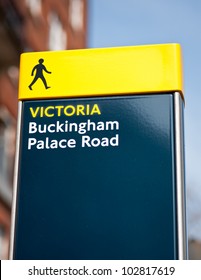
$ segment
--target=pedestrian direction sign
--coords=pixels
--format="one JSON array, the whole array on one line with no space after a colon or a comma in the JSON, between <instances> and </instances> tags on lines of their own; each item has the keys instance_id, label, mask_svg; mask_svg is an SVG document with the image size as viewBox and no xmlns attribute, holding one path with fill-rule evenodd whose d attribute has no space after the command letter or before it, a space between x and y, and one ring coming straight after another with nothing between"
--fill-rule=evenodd
<instances>
[{"instance_id":1,"label":"pedestrian direction sign","mask_svg":"<svg viewBox=\"0 0 201 280\"><path fill-rule=\"evenodd\" d=\"M116 260L149 259L186 259L185 201L183 129L183 114L184 98L182 86L181 61L180 46L176 44L146 46L54 52L28 53L22 55L20 70L18 135L12 219L12 226L10 259Z\"/></svg>"}]
</instances>

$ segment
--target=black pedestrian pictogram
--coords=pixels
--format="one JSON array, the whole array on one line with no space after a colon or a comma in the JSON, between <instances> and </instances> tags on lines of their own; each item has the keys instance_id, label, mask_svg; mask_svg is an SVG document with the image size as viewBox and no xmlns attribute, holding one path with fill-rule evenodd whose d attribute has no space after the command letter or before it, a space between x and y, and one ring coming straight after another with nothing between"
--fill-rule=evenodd
<instances>
[{"instance_id":1,"label":"black pedestrian pictogram","mask_svg":"<svg viewBox=\"0 0 201 280\"><path fill-rule=\"evenodd\" d=\"M50 86L48 86L45 78L43 74L43 70L44 71L49 74L51 74L51 72L47 70L43 63L44 62L44 58L43 60L42 58L37 61L40 62L36 65L34 67L32 70L31 76L33 76L35 72L35 76L33 80L29 86L29 89L32 90L32 87L39 78L41 79L46 89L50 88Z\"/></svg>"}]
</instances>

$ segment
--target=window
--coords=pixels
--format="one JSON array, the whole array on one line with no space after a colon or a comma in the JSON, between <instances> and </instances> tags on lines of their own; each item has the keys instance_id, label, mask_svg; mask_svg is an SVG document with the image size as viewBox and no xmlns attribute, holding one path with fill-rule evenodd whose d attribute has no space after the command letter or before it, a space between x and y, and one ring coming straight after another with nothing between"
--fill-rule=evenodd
<instances>
[{"instance_id":1,"label":"window","mask_svg":"<svg viewBox=\"0 0 201 280\"><path fill-rule=\"evenodd\" d=\"M49 30L49 42L48 44L49 50L62 50L67 48L67 35L58 16L55 12L51 12L48 18L50 27Z\"/></svg>"},{"instance_id":2,"label":"window","mask_svg":"<svg viewBox=\"0 0 201 280\"><path fill-rule=\"evenodd\" d=\"M36 17L41 15L41 0L26 0L26 4L28 7L32 15L32 16Z\"/></svg>"},{"instance_id":3,"label":"window","mask_svg":"<svg viewBox=\"0 0 201 280\"><path fill-rule=\"evenodd\" d=\"M82 0L71 0L70 2L69 13L70 23L72 27L75 31L81 31L83 27L83 15L84 11L83 2Z\"/></svg>"},{"instance_id":4,"label":"window","mask_svg":"<svg viewBox=\"0 0 201 280\"><path fill-rule=\"evenodd\" d=\"M13 125L12 120L8 112L5 108L0 108L0 195L7 205L11 205L12 195L12 191L13 169L14 155L15 149L15 130Z\"/></svg>"}]
</instances>

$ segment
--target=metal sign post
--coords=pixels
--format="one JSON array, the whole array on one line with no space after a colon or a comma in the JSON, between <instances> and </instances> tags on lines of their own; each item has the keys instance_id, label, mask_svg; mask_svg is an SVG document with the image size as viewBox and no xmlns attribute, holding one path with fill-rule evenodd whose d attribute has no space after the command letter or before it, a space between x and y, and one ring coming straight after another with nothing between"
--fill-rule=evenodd
<instances>
[{"instance_id":1,"label":"metal sign post","mask_svg":"<svg viewBox=\"0 0 201 280\"><path fill-rule=\"evenodd\" d=\"M183 127L183 100L180 45L175 44L54 52L27 53L22 55L20 69L18 134L13 206L10 259L20 259L118 260L139 259L186 259L185 203Z\"/></svg>"}]
</instances>

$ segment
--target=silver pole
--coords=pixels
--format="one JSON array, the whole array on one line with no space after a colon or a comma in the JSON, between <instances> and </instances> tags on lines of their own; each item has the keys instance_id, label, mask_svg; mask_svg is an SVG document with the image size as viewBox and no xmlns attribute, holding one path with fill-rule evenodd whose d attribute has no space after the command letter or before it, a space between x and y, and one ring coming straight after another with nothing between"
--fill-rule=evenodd
<instances>
[{"instance_id":1,"label":"silver pole","mask_svg":"<svg viewBox=\"0 0 201 280\"><path fill-rule=\"evenodd\" d=\"M18 113L17 126L16 143L15 162L14 170L13 187L12 209L11 218L11 227L10 238L10 242L9 259L12 260L13 258L14 240L15 225L16 211L17 190L18 180L18 175L19 159L20 141L21 131L21 127L22 109L22 103L23 102L19 101L18 106Z\"/></svg>"},{"instance_id":2,"label":"silver pole","mask_svg":"<svg viewBox=\"0 0 201 280\"><path fill-rule=\"evenodd\" d=\"M178 259L183 260L188 258L187 253L187 245L186 222L186 206L185 183L185 179L184 148L184 134L183 127L184 129L183 118L183 113L182 100L181 96L179 92L175 92L174 97L175 119L175 145L176 167L176 196L177 210L176 208L177 214L177 223L178 245Z\"/></svg>"}]
</instances>

